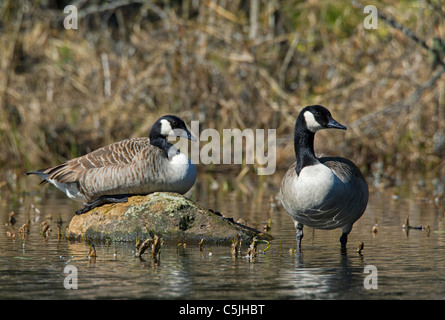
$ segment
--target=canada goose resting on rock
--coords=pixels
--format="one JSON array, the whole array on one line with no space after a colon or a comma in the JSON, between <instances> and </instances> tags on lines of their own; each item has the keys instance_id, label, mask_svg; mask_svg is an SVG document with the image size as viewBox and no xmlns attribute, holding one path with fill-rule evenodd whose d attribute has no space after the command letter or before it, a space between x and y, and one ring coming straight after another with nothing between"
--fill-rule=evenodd
<instances>
[{"instance_id":1,"label":"canada goose resting on rock","mask_svg":"<svg viewBox=\"0 0 445 320\"><path fill-rule=\"evenodd\" d=\"M296 231L297 246L300 250L304 225L319 229L329 229L342 228L342 234L340 240L342 249L346 247L347 237L351 230L353 225L362 215L366 208L368 200L368 187L360 170L354 163L347 159L339 157L326 157L316 158L314 151L314 136L318 130L331 128L345 130L347 128L333 119L329 110L322 106L316 105L306 107L301 111L296 121L294 133L294 145L296 157L296 163L291 166L282 179L280 191L282 204L294 220Z\"/></svg>"},{"instance_id":2,"label":"canada goose resting on rock","mask_svg":"<svg viewBox=\"0 0 445 320\"><path fill-rule=\"evenodd\" d=\"M154 192L175 192L185 194L193 185L196 178L196 169L189 159L167 140L167 136L185 137L192 141L196 141L187 128L183 120L173 115L165 115L157 120L152 127L148 138L133 138L114 143L77 158L65 162L54 167L26 173L37 175L44 179L41 183L49 182L65 193L70 198L84 203L84 207L75 213L81 214L105 203L120 202L126 202L131 195L146 194Z\"/></svg>"}]
</instances>

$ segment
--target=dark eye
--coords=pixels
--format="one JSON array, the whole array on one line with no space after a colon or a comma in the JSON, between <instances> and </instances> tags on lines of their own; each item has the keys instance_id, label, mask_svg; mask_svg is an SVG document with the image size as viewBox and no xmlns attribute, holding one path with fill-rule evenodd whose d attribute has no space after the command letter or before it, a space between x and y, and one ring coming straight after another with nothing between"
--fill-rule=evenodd
<instances>
[{"instance_id":1,"label":"dark eye","mask_svg":"<svg viewBox=\"0 0 445 320\"><path fill-rule=\"evenodd\" d=\"M315 115L317 116L321 116L321 112L319 111L315 111Z\"/></svg>"},{"instance_id":2,"label":"dark eye","mask_svg":"<svg viewBox=\"0 0 445 320\"><path fill-rule=\"evenodd\" d=\"M173 121L172 124L173 126L177 126L177 122L175 121Z\"/></svg>"}]
</instances>

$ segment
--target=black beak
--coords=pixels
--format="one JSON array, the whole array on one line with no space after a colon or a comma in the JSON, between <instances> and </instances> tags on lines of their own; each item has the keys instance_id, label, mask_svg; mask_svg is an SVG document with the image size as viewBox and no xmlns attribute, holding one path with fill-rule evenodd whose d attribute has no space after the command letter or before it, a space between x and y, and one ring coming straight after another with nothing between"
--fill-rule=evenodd
<instances>
[{"instance_id":1,"label":"black beak","mask_svg":"<svg viewBox=\"0 0 445 320\"><path fill-rule=\"evenodd\" d=\"M192 141L197 141L197 140L191 133L188 129L174 129L174 135L178 137L183 137L188 139Z\"/></svg>"},{"instance_id":2,"label":"black beak","mask_svg":"<svg viewBox=\"0 0 445 320\"><path fill-rule=\"evenodd\" d=\"M338 122L331 117L330 118L328 124L326 126L327 128L331 128L345 130L347 129L346 126L343 125Z\"/></svg>"}]
</instances>

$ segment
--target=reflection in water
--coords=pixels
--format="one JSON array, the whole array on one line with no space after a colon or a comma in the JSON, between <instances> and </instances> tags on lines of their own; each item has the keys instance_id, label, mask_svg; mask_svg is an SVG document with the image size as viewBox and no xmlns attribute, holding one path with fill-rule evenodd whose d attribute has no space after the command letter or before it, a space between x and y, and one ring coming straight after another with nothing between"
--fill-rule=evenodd
<instances>
[{"instance_id":1,"label":"reflection in water","mask_svg":"<svg viewBox=\"0 0 445 320\"><path fill-rule=\"evenodd\" d=\"M327 299L426 298L445 299L445 243L444 210L440 203L401 197L397 200L384 193L372 192L366 213L355 225L349 237L347 253L341 253L338 239L342 230L325 231L307 228L301 253L295 253L295 229L291 218L279 204L276 197L281 176L277 175L276 182L272 176L264 186L261 177L239 181L222 176L212 176L196 185L189 196L209 208L219 211L226 216L242 220L261 230L270 219L273 239L270 249L250 259L245 257L247 248L243 245L241 257L233 258L230 247L205 244L201 252L197 246L189 245L185 247L166 243L162 249L160 263L155 265L148 255L141 260L135 256L133 243L96 244L97 256L95 260L88 259L88 245L82 242L71 242L57 237L56 218L61 215L63 233L78 205L52 189L43 189L42 196L3 193L0 210L0 298L62 299L81 298L112 298L237 299ZM66 290L63 285L64 269L68 265L76 266L78 273L78 290ZM366 289L363 284L367 274L363 271L370 264L378 269L378 290ZM22 240L17 230L30 218L30 232L27 240ZM47 238L40 236L40 224L46 220L54 230ZM430 226L430 232L414 229L405 232L402 227L408 215L410 226ZM12 226L7 224L11 210L15 212L16 223ZM362 241L365 247L361 255L357 254L356 245ZM377 226L377 232L371 232L373 226Z\"/></svg>"}]
</instances>

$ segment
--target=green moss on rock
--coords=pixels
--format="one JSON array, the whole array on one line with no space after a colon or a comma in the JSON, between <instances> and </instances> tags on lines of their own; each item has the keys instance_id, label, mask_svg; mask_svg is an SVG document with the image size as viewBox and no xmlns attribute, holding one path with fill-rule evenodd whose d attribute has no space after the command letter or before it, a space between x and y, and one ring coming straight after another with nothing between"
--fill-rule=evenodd
<instances>
[{"instance_id":1,"label":"green moss on rock","mask_svg":"<svg viewBox=\"0 0 445 320\"><path fill-rule=\"evenodd\" d=\"M143 196L134 196L129 198L128 202L103 205L86 213L72 218L69 228L69 238L83 238L87 240L104 240L108 238L114 241L135 241L137 237L148 238L152 232L166 241L199 241L203 239L207 242L229 243L238 233L243 241L249 241L254 237L263 240L272 240L271 236L246 226L242 225L204 208L197 203L179 194L173 193L158 192Z\"/></svg>"}]
</instances>

